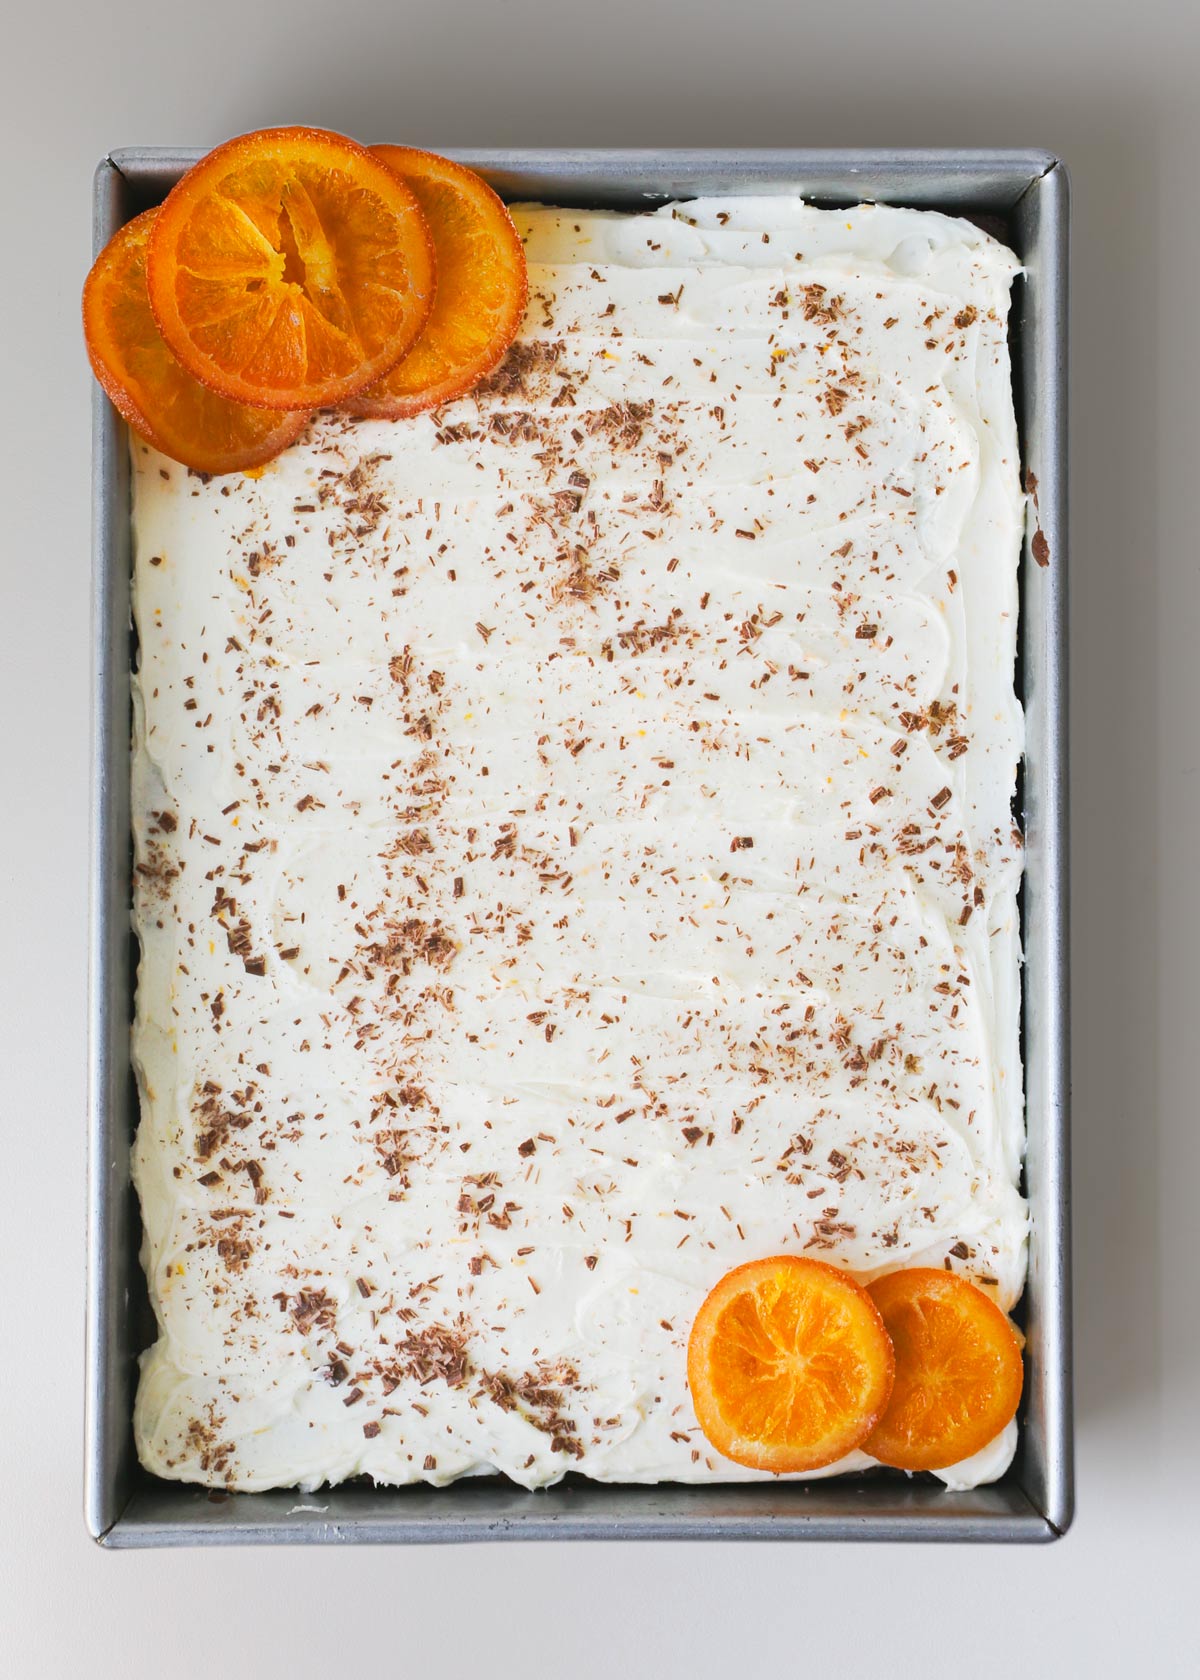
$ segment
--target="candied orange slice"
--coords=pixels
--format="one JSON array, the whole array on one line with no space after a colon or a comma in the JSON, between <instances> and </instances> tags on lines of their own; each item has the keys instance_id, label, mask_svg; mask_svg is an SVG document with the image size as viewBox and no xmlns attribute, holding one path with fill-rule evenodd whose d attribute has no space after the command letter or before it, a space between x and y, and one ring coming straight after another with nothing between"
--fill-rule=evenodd
<instances>
[{"instance_id":1,"label":"candied orange slice","mask_svg":"<svg viewBox=\"0 0 1200 1680\"><path fill-rule=\"evenodd\" d=\"M427 324L411 350L388 374L350 400L348 410L364 417L403 418L447 402L467 391L497 365L514 338L523 316L527 297L526 263L521 240L503 202L480 177L460 164L419 149L381 145L370 149L405 181L420 203L434 243L439 287Z\"/></svg>"},{"instance_id":2,"label":"candied orange slice","mask_svg":"<svg viewBox=\"0 0 1200 1680\"><path fill-rule=\"evenodd\" d=\"M782 1473L812 1470L833 1463L861 1444L884 1412L892 1386L893 1352L880 1315L867 1294L849 1275L823 1262L796 1256L778 1256L746 1263L727 1274L706 1298L693 1324L688 1349L688 1381L697 1418L710 1442L726 1457L748 1467Z\"/></svg>"},{"instance_id":3,"label":"candied orange slice","mask_svg":"<svg viewBox=\"0 0 1200 1680\"><path fill-rule=\"evenodd\" d=\"M1023 1382L1022 1356L1017 1335L1004 1313L979 1288L963 1277L933 1268L912 1268L883 1276L868 1287L894 1344L896 1369L894 1387L886 1411L864 1444L864 1450L886 1465L913 1471L942 1469L978 1453L1009 1423L1018 1408Z\"/></svg>"},{"instance_id":4,"label":"candied orange slice","mask_svg":"<svg viewBox=\"0 0 1200 1680\"><path fill-rule=\"evenodd\" d=\"M417 201L397 175L355 142L318 129L286 128L250 133L216 148L183 177L164 202L150 242L148 277L151 305L169 347L193 375L232 401L289 410L335 405L380 376L408 351L426 322L435 289L434 251Z\"/></svg>"},{"instance_id":5,"label":"candied orange slice","mask_svg":"<svg viewBox=\"0 0 1200 1680\"><path fill-rule=\"evenodd\" d=\"M97 259L84 285L83 320L89 358L100 385L131 428L164 454L199 471L216 474L257 467L275 456L297 438L308 418L306 413L282 413L230 403L194 379L171 354L158 329L150 307L146 283L146 251L158 210L148 210L118 230Z\"/></svg>"}]
</instances>

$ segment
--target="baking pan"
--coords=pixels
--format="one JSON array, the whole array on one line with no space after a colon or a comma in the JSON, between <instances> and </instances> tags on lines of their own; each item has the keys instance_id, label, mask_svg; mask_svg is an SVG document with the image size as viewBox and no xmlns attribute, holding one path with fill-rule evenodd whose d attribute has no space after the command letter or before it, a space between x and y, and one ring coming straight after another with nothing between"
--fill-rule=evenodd
<instances>
[{"instance_id":1,"label":"baking pan","mask_svg":"<svg viewBox=\"0 0 1200 1680\"><path fill-rule=\"evenodd\" d=\"M1021 786L1025 834L1023 1036L1028 1132L1025 1176L1032 1221L1028 1283L1021 1310L1028 1340L1019 1454L1002 1481L964 1493L883 1472L812 1483L626 1486L591 1483L573 1475L554 1488L529 1493L500 1478L464 1480L442 1489L349 1485L308 1495L285 1491L227 1496L153 1478L136 1464L131 1421L138 1355L154 1335L139 1258L140 1221L129 1168L137 1105L129 1045L136 957L130 917L132 856L129 799L131 629L129 475L123 425L97 388L94 412L94 648L90 959L88 1342L85 1517L91 1535L107 1547L248 1543L471 1541L487 1539L756 1539L1046 1541L1063 1534L1073 1509L1069 1241L1066 716L1066 395L1068 179L1060 160L1044 151L789 151L449 151L481 172L507 198L634 210L664 199L745 192L798 193L823 206L873 199L974 217L1013 246L1027 268L1015 289L1011 331L1026 483L1035 491L1021 572L1021 645L1018 680L1027 715L1027 750ZM112 153L97 168L94 200L95 248L133 214L159 201L200 152L134 148Z\"/></svg>"}]
</instances>

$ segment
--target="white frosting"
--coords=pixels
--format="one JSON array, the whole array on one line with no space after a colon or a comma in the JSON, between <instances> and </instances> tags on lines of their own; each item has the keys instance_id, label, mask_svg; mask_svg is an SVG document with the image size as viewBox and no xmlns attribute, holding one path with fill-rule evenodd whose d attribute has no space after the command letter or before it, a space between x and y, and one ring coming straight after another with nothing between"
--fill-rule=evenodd
<instances>
[{"instance_id":1,"label":"white frosting","mask_svg":"<svg viewBox=\"0 0 1200 1680\"><path fill-rule=\"evenodd\" d=\"M158 1475L246 1488L331 1483L360 1472L390 1483L501 1471L532 1487L571 1471L623 1481L750 1479L702 1437L685 1386L686 1336L703 1294L735 1263L784 1250L815 1255L869 1276L907 1264L951 1264L1012 1305L1024 1280L1016 899L1021 857L1009 814L1022 731L1013 685L1021 508L1005 323L1015 259L965 221L883 207L824 213L775 198L704 201L636 217L524 208L532 303L508 371L439 414L396 425L325 420L261 476L205 482L135 444L136 618L134 801L141 950L135 1048L143 1101L135 1160L158 1341L145 1357L135 1423L141 1460ZM967 1486L1003 1473L1016 1433L943 1478Z\"/></svg>"}]
</instances>

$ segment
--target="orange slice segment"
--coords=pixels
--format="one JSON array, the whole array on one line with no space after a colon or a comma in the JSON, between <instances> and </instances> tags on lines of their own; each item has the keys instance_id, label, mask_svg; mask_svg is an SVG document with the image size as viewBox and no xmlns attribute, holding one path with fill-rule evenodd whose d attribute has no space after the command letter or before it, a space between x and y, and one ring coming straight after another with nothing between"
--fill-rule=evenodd
<instances>
[{"instance_id":1,"label":"orange slice segment","mask_svg":"<svg viewBox=\"0 0 1200 1680\"><path fill-rule=\"evenodd\" d=\"M399 419L445 403L467 391L497 365L515 336L524 313L527 295L526 263L521 240L503 202L479 176L463 166L428 152L406 147L377 146L370 149L405 181L420 203L435 246L439 289L427 324L411 350L387 375L346 404L355 415Z\"/></svg>"},{"instance_id":2,"label":"orange slice segment","mask_svg":"<svg viewBox=\"0 0 1200 1680\"><path fill-rule=\"evenodd\" d=\"M892 1385L892 1349L883 1323L868 1294L847 1274L822 1262L797 1256L778 1256L744 1264L726 1275L706 1298L693 1324L688 1349L688 1381L698 1421L712 1445L726 1457L748 1467L782 1473L813 1470L837 1461L863 1442L885 1410Z\"/></svg>"},{"instance_id":3,"label":"orange slice segment","mask_svg":"<svg viewBox=\"0 0 1200 1680\"><path fill-rule=\"evenodd\" d=\"M872 1283L868 1290L892 1338L897 1369L890 1403L863 1448L886 1465L913 1471L942 1469L980 1452L1014 1417L1022 1392L1023 1368L1019 1338L1005 1315L983 1292L965 1278L933 1268L914 1268L889 1274Z\"/></svg>"},{"instance_id":4,"label":"orange slice segment","mask_svg":"<svg viewBox=\"0 0 1200 1680\"><path fill-rule=\"evenodd\" d=\"M286 128L248 134L214 149L178 183L163 205L151 239L147 274L151 304L166 342L193 375L230 400L281 410L334 405L378 378L409 349L425 324L433 299L435 279L433 249L417 202L400 178L354 141L318 129Z\"/></svg>"},{"instance_id":5,"label":"orange slice segment","mask_svg":"<svg viewBox=\"0 0 1200 1680\"><path fill-rule=\"evenodd\" d=\"M89 357L97 379L123 418L136 432L164 454L196 470L216 474L257 467L275 456L297 438L309 417L304 413L282 413L230 403L194 379L171 354L157 327L150 306L146 282L147 248L158 210L148 210L118 230L97 259L84 285L83 322Z\"/></svg>"}]
</instances>

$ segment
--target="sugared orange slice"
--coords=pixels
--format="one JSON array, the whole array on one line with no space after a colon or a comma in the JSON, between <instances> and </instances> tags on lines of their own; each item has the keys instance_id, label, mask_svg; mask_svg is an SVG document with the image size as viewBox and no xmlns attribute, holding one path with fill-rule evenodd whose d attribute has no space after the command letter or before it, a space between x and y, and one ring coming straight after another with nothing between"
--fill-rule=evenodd
<instances>
[{"instance_id":1,"label":"sugared orange slice","mask_svg":"<svg viewBox=\"0 0 1200 1680\"><path fill-rule=\"evenodd\" d=\"M1014 1417L1022 1392L1023 1368L1019 1339L1005 1315L979 1288L958 1275L930 1268L912 1268L884 1276L868 1286L895 1348L895 1381L888 1407L863 1448L886 1465L913 1471L943 1469L983 1449Z\"/></svg>"},{"instance_id":2,"label":"sugared orange slice","mask_svg":"<svg viewBox=\"0 0 1200 1680\"><path fill-rule=\"evenodd\" d=\"M182 178L162 206L149 246L148 279L151 304L166 342L189 371L229 400L293 411L336 404L379 377L409 349L426 322L436 286L432 245L417 201L397 175L355 142L325 131L289 127L247 134L214 149Z\"/></svg>"},{"instance_id":3,"label":"sugared orange slice","mask_svg":"<svg viewBox=\"0 0 1200 1680\"><path fill-rule=\"evenodd\" d=\"M308 419L305 413L287 414L230 403L194 379L168 350L151 313L146 283L146 248L158 211L148 210L118 230L97 259L84 285L83 320L88 352L96 377L120 414L136 432L163 453L188 466L214 475L255 467L275 456L298 436Z\"/></svg>"},{"instance_id":4,"label":"sugared orange slice","mask_svg":"<svg viewBox=\"0 0 1200 1680\"><path fill-rule=\"evenodd\" d=\"M480 177L460 164L419 149L381 145L371 150L405 181L420 203L434 242L439 286L429 321L409 353L383 378L348 401L350 412L370 417L403 418L444 403L464 393L495 367L513 340L523 315L527 296L526 262L520 238L504 203Z\"/></svg>"},{"instance_id":5,"label":"sugared orange slice","mask_svg":"<svg viewBox=\"0 0 1200 1680\"><path fill-rule=\"evenodd\" d=\"M893 1359L890 1341L869 1295L847 1274L822 1262L797 1256L779 1256L743 1264L726 1275L703 1302L692 1328L688 1353L688 1381L698 1421L712 1445L726 1457L748 1467L782 1473L813 1470L834 1462L861 1444L884 1412L892 1387Z\"/></svg>"}]
</instances>

